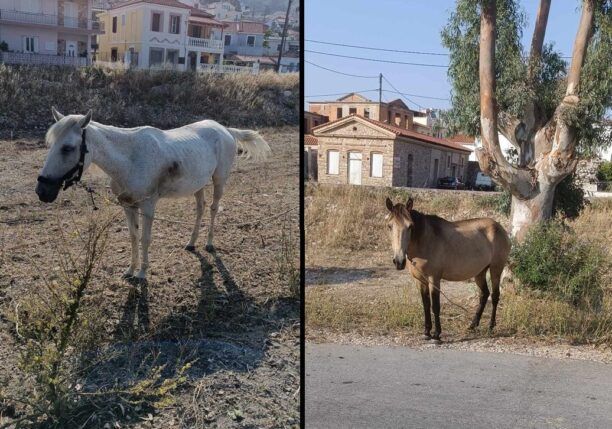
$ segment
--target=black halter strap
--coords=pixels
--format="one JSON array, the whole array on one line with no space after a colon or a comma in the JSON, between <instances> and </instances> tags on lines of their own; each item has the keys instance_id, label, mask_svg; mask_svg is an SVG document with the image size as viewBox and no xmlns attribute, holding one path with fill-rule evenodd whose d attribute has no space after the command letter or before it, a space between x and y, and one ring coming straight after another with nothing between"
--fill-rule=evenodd
<instances>
[{"instance_id":1,"label":"black halter strap","mask_svg":"<svg viewBox=\"0 0 612 429\"><path fill-rule=\"evenodd\" d=\"M37 181L43 183L59 186L64 185L63 190L67 189L71 186L80 181L83 171L85 158L85 154L89 152L86 145L86 127L82 131L82 139L80 147L80 155L78 163L60 178L56 179L49 178L41 176L38 176Z\"/></svg>"}]
</instances>

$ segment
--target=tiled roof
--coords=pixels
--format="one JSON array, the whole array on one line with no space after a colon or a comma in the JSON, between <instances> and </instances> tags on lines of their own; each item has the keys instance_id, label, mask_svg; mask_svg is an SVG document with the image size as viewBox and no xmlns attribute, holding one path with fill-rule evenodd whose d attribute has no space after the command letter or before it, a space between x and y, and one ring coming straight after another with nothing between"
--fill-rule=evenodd
<instances>
[{"instance_id":1,"label":"tiled roof","mask_svg":"<svg viewBox=\"0 0 612 429\"><path fill-rule=\"evenodd\" d=\"M245 21L224 21L222 22L227 25L228 31L241 32L241 33L262 34L265 32L267 26L264 24L259 22Z\"/></svg>"},{"instance_id":2,"label":"tiled roof","mask_svg":"<svg viewBox=\"0 0 612 429\"><path fill-rule=\"evenodd\" d=\"M160 5L165 6L177 7L178 8L191 9L191 7L187 5L176 0L131 0L126 2L115 4L111 9L117 9L126 6L141 3L147 3Z\"/></svg>"},{"instance_id":3,"label":"tiled roof","mask_svg":"<svg viewBox=\"0 0 612 429\"><path fill-rule=\"evenodd\" d=\"M448 138L449 140L457 143L461 143L474 144L475 140L475 138L476 137L459 134Z\"/></svg>"},{"instance_id":4,"label":"tiled roof","mask_svg":"<svg viewBox=\"0 0 612 429\"><path fill-rule=\"evenodd\" d=\"M192 7L190 7L190 15L193 16L208 18L214 18L214 15L203 10L198 8ZM219 24L221 24L220 21Z\"/></svg>"},{"instance_id":5,"label":"tiled roof","mask_svg":"<svg viewBox=\"0 0 612 429\"><path fill-rule=\"evenodd\" d=\"M452 149L470 153L472 151L459 144L446 139L438 138L427 135L388 124L358 115L352 113L352 115L338 119L334 121L319 125L313 128L314 131L328 125L345 120L351 117L357 117L371 123L376 126L392 132L398 136L418 140L423 142L446 147Z\"/></svg>"},{"instance_id":6,"label":"tiled roof","mask_svg":"<svg viewBox=\"0 0 612 429\"><path fill-rule=\"evenodd\" d=\"M316 137L310 134L305 134L304 137L304 144L307 145L317 145L318 143L318 141Z\"/></svg>"}]
</instances>

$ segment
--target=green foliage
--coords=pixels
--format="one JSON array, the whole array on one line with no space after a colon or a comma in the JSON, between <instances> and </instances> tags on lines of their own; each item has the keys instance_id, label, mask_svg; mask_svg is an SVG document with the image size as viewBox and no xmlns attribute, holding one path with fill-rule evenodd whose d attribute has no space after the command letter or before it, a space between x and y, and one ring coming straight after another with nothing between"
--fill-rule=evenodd
<instances>
[{"instance_id":1,"label":"green foliage","mask_svg":"<svg viewBox=\"0 0 612 429\"><path fill-rule=\"evenodd\" d=\"M605 190L609 190L612 189L612 162L608 161L600 163L596 176L599 182L604 182L601 187Z\"/></svg>"},{"instance_id":2,"label":"green foliage","mask_svg":"<svg viewBox=\"0 0 612 429\"><path fill-rule=\"evenodd\" d=\"M555 188L555 193L553 201L553 215L557 214L570 219L576 218L580 213L587 203L583 189L576 183L574 174L566 176Z\"/></svg>"},{"instance_id":3,"label":"green foliage","mask_svg":"<svg viewBox=\"0 0 612 429\"><path fill-rule=\"evenodd\" d=\"M511 211L512 196L509 190L503 190L501 194L499 194L496 198L495 210L498 212L507 216L509 216Z\"/></svg>"},{"instance_id":4,"label":"green foliage","mask_svg":"<svg viewBox=\"0 0 612 429\"><path fill-rule=\"evenodd\" d=\"M546 119L551 118L564 93L567 64L551 44L544 46L540 63L531 65L535 67L534 82L531 86L527 78L528 62L525 51L520 42L526 23L526 16L518 0L497 0L496 77L496 97L499 110L519 117L526 100L536 99L538 109ZM472 135L480 135L479 70L480 2L469 0L457 0L455 8L442 32L442 44L451 51L448 75L452 83L452 108L448 115L452 133L462 132ZM612 24L611 20L612 0L597 0L598 9L595 18L595 31L589 46L581 77L579 106L568 116L569 123L577 129L578 151L583 154L589 154L605 145L609 135L604 128L598 125L612 104L612 69L609 64L612 53Z\"/></svg>"},{"instance_id":5,"label":"green foliage","mask_svg":"<svg viewBox=\"0 0 612 429\"><path fill-rule=\"evenodd\" d=\"M553 220L546 223L537 225L531 228L526 238L522 244L515 244L512 251L510 264L514 274L522 286L531 290L551 295L576 306L581 305L598 309L603 297L602 278L606 262L603 252L595 245L582 241L575 236L572 230L559 221Z\"/></svg>"},{"instance_id":6,"label":"green foliage","mask_svg":"<svg viewBox=\"0 0 612 429\"><path fill-rule=\"evenodd\" d=\"M480 134L479 63L480 11L479 2L468 0L458 0L455 8L441 34L443 46L450 50L450 60L448 75L453 85L452 96L452 109L449 113L449 122L454 133L462 132L472 136ZM526 99L527 88L525 82L526 65L522 59L522 53L520 41L526 22L526 15L515 0L499 0L497 4L497 23L496 56L497 99L500 110L515 113L520 111Z\"/></svg>"}]
</instances>

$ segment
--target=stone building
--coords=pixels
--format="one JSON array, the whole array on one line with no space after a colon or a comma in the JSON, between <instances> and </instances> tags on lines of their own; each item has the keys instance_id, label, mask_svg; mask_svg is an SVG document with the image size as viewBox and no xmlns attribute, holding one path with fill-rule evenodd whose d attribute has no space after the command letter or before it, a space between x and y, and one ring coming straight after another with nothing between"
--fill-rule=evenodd
<instances>
[{"instance_id":1,"label":"stone building","mask_svg":"<svg viewBox=\"0 0 612 429\"><path fill-rule=\"evenodd\" d=\"M316 139L318 172L318 181L321 183L390 186L427 187L436 187L439 178L447 176L455 176L464 181L470 150L457 143L423 134L357 115L351 115L313 128L312 133Z\"/></svg>"}]
</instances>

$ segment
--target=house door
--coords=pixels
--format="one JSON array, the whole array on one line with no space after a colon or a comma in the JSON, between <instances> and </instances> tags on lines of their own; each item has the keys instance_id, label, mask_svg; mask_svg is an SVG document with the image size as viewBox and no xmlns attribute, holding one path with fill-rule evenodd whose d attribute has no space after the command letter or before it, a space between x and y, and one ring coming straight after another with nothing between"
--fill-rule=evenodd
<instances>
[{"instance_id":1,"label":"house door","mask_svg":"<svg viewBox=\"0 0 612 429\"><path fill-rule=\"evenodd\" d=\"M74 28L78 27L78 7L77 3L73 2L66 1L64 4L64 24L66 27L70 27Z\"/></svg>"},{"instance_id":2,"label":"house door","mask_svg":"<svg viewBox=\"0 0 612 429\"><path fill-rule=\"evenodd\" d=\"M359 185L361 184L362 166L362 154L358 152L349 152L348 169L348 174L349 184Z\"/></svg>"},{"instance_id":3,"label":"house door","mask_svg":"<svg viewBox=\"0 0 612 429\"><path fill-rule=\"evenodd\" d=\"M197 66L197 53L192 51L190 51L188 55L189 59L189 69L195 71Z\"/></svg>"},{"instance_id":4,"label":"house door","mask_svg":"<svg viewBox=\"0 0 612 429\"><path fill-rule=\"evenodd\" d=\"M70 57L74 57L77 56L77 42L75 41L66 41L66 55Z\"/></svg>"},{"instance_id":5,"label":"house door","mask_svg":"<svg viewBox=\"0 0 612 429\"><path fill-rule=\"evenodd\" d=\"M439 160L437 159L434 160L433 180L433 185L434 187L437 186L437 182L439 173Z\"/></svg>"}]
</instances>

